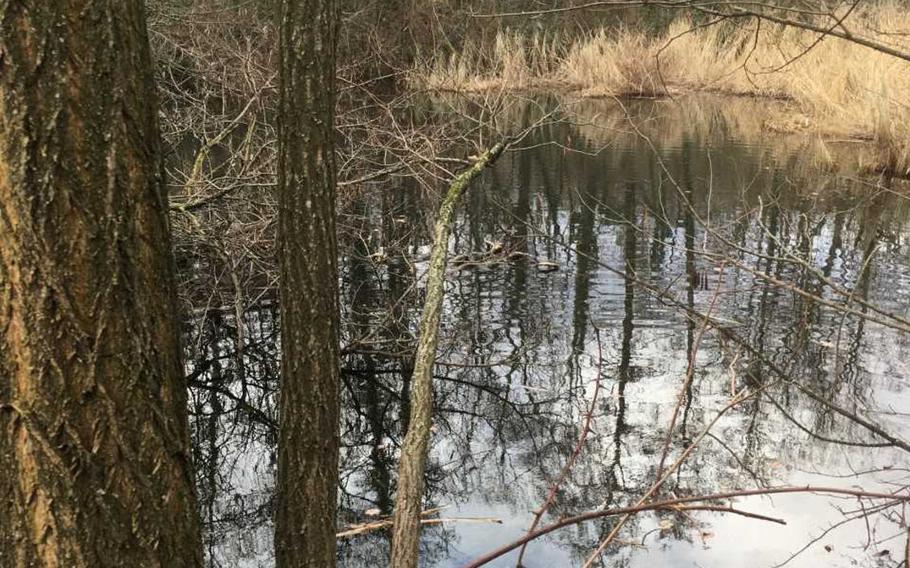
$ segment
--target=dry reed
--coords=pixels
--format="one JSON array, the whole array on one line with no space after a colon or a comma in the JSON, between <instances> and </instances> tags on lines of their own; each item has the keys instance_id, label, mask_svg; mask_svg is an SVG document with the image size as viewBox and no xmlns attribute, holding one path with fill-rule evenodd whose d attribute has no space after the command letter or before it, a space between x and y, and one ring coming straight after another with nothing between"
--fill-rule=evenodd
<instances>
[{"instance_id":1,"label":"dry reed","mask_svg":"<svg viewBox=\"0 0 910 568\"><path fill-rule=\"evenodd\" d=\"M765 126L776 131L806 131L869 141L874 149L876 166L905 175L910 174L910 63L851 42L801 29L754 22L738 25L697 25L685 17L674 22L665 33L653 38L633 29L602 30L569 43L541 33L526 35L502 29L489 49L469 42L459 52L423 63L413 75L424 88L466 92L533 90L571 91L584 96L659 96L698 91L789 99L790 112ZM890 3L872 5L848 19L852 31L910 52L910 12Z\"/></svg>"}]
</instances>

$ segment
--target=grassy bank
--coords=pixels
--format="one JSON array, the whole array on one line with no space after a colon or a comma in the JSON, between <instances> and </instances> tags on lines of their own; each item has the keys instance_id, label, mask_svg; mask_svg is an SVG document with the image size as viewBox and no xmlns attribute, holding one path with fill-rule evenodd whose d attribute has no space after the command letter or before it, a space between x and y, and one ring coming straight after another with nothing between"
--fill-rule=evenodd
<instances>
[{"instance_id":1,"label":"grassy bank","mask_svg":"<svg viewBox=\"0 0 910 568\"><path fill-rule=\"evenodd\" d=\"M697 25L688 19L679 19L660 35L653 38L631 29L603 30L570 42L546 34L522 35L504 29L490 45L466 44L456 53L422 63L414 73L415 82L428 89L467 92L534 90L571 91L583 96L659 96L697 91L786 99L788 112L764 126L770 130L806 131L865 140L876 147L877 166L906 176L910 171L910 63L850 42L805 30L764 23ZM910 11L885 3L853 14L845 21L850 31L910 52Z\"/></svg>"}]
</instances>

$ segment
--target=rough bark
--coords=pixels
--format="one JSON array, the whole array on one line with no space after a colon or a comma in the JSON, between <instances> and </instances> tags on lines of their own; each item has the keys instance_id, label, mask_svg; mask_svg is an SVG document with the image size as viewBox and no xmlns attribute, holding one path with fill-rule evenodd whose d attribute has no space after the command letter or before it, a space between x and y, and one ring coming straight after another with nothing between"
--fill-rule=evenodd
<instances>
[{"instance_id":1,"label":"rough bark","mask_svg":"<svg viewBox=\"0 0 910 568\"><path fill-rule=\"evenodd\" d=\"M278 568L335 566L335 517L338 473L340 352L335 205L336 168L334 158L335 49L338 19L334 0L282 0L280 15L280 81L278 189L279 216L278 225L282 344L279 448L276 515L276 555Z\"/></svg>"},{"instance_id":2,"label":"rough bark","mask_svg":"<svg viewBox=\"0 0 910 568\"><path fill-rule=\"evenodd\" d=\"M427 277L426 294L420 325L410 397L410 423L402 446L398 474L398 481L393 519L393 536L390 565L394 568L416 568L418 564L421 507L424 489L424 476L432 422L433 406L432 378L443 298L450 227L455 206L460 196L472 181L502 153L505 144L498 144L478 158L472 166L457 176L451 183L437 215Z\"/></svg>"},{"instance_id":3,"label":"rough bark","mask_svg":"<svg viewBox=\"0 0 910 568\"><path fill-rule=\"evenodd\" d=\"M137 0L0 0L0 567L202 566L201 549L195 504L179 340L174 279L152 69L142 3Z\"/></svg>"}]
</instances>

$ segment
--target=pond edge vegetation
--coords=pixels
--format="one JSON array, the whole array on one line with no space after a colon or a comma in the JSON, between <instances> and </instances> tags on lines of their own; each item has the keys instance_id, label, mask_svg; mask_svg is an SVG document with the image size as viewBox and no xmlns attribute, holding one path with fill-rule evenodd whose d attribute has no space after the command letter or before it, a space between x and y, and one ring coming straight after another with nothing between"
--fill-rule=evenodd
<instances>
[{"instance_id":1,"label":"pond edge vegetation","mask_svg":"<svg viewBox=\"0 0 910 568\"><path fill-rule=\"evenodd\" d=\"M524 32L503 26L488 43L467 39L458 50L418 61L411 73L411 84L433 91L475 94L495 92L547 92L591 98L674 97L695 92L779 100L779 112L764 122L765 130L784 133L809 133L828 138L846 138L874 146L873 158L862 169L907 177L910 173L910 61L840 37L761 19L696 19L688 15L677 18L661 33L651 34L628 27L592 31L575 38L544 32ZM910 53L910 12L891 1L840 12L836 26L821 18L809 25L831 30L840 24L851 35L868 38L897 51Z\"/></svg>"}]
</instances>

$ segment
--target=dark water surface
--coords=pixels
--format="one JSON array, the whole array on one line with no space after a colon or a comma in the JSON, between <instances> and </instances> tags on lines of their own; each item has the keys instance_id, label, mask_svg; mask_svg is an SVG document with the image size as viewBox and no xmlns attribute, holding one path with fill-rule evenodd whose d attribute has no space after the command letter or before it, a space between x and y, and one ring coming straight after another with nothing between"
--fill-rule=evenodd
<instances>
[{"instance_id":1,"label":"dark water surface","mask_svg":"<svg viewBox=\"0 0 910 568\"><path fill-rule=\"evenodd\" d=\"M439 517L468 519L427 527L423 544L424 566L453 567L522 535L576 446L589 407L594 406L590 433L543 523L587 511L633 505L654 483L674 409L683 394L666 465L697 439L737 393L761 391L723 414L662 489L664 498L779 485L814 485L896 492L907 487L910 457L831 409L833 405L874 422L897 437L910 440L910 336L893 317L910 316L910 248L907 200L884 180L832 172L831 168L860 150L833 148L748 127L756 111L746 102L732 115L709 102L629 102L638 133L611 102L584 102L571 123L549 124L501 159L464 197L455 229L436 373L436 420L424 508L442 507ZM410 359L418 323L433 201L414 183L404 180L362 197L343 218L340 226L345 349L341 518L345 526L390 513L399 443L403 437ZM209 559L217 566L272 566L270 504L275 469L274 432L278 363L277 306L264 302L246 311L239 359L235 319L215 311L198 320L191 344L200 385L193 390L194 436ZM773 567L808 545L788 566L898 566L907 540L900 505L824 531L863 512L857 499L812 495L737 498L736 508L785 520L786 526L730 514L703 511L643 513L633 518L595 566ZM616 521L608 518L562 529L530 544L523 563L528 567L581 566ZM388 534L377 531L339 541L341 567L385 566ZM516 566L514 552L490 566ZM689 314L711 314L712 326ZM516 122L529 120L527 109L516 113Z\"/></svg>"}]
</instances>

